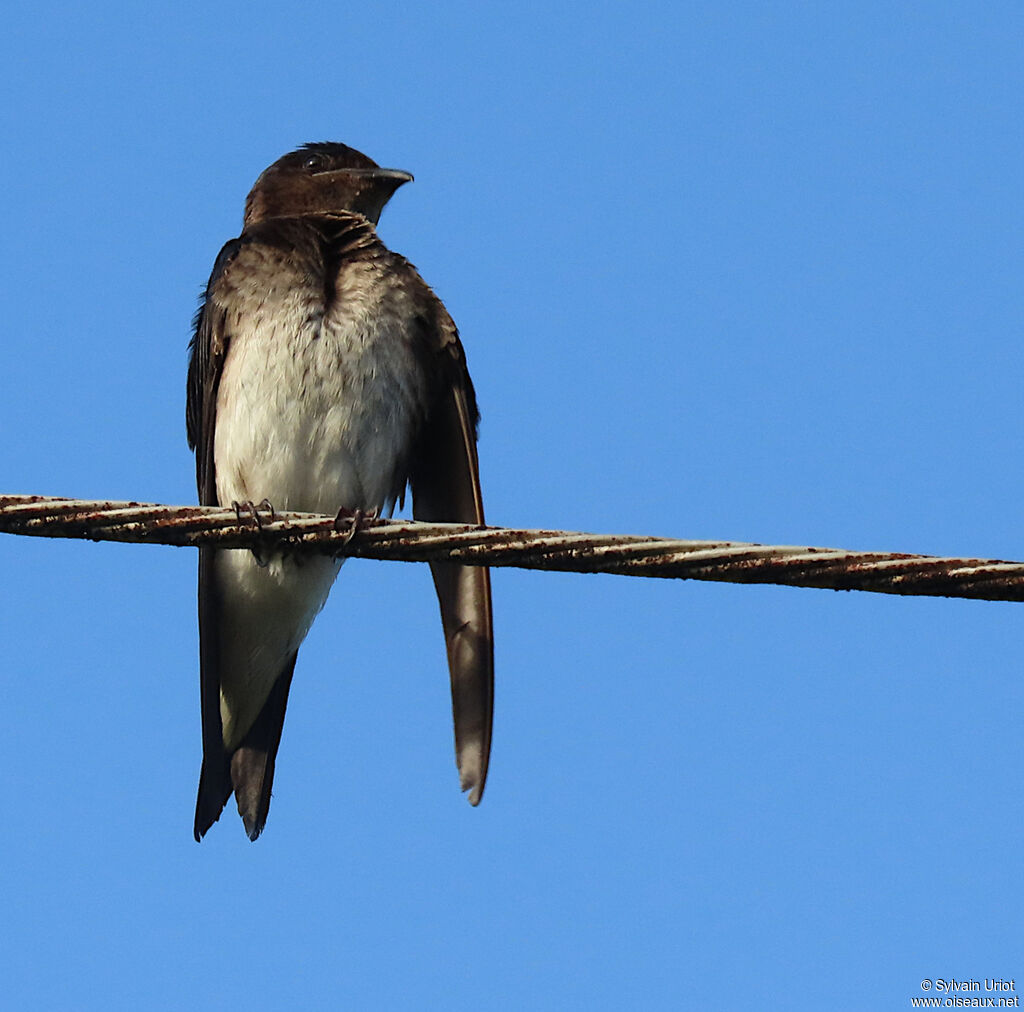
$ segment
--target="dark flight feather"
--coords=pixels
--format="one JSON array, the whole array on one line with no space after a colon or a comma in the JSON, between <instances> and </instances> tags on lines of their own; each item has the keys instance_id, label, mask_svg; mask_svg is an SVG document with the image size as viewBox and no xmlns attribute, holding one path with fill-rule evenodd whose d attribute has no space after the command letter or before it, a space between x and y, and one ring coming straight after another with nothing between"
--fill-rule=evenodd
<instances>
[{"instance_id":1,"label":"dark flight feather","mask_svg":"<svg viewBox=\"0 0 1024 1012\"><path fill-rule=\"evenodd\" d=\"M470 791L469 800L475 806L481 799L488 771L493 717L493 625L489 572L486 568L436 561L431 568L442 616L450 672L456 755L462 789ZM454 323L436 299L439 312L435 330L436 360L440 374L439 395L428 420L410 478L414 517L419 520L484 525L484 518L476 444L477 409L474 392Z\"/></svg>"}]
</instances>

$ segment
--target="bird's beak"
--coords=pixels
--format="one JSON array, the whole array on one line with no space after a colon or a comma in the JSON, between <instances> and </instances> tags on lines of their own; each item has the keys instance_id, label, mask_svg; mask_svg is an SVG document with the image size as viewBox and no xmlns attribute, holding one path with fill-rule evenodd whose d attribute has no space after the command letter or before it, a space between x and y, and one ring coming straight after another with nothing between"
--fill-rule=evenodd
<instances>
[{"instance_id":1,"label":"bird's beak","mask_svg":"<svg viewBox=\"0 0 1024 1012\"><path fill-rule=\"evenodd\" d=\"M374 171L377 177L383 179L389 179L395 182L396 187L415 180L412 174L402 170L392 169L380 169Z\"/></svg>"},{"instance_id":2,"label":"bird's beak","mask_svg":"<svg viewBox=\"0 0 1024 1012\"><path fill-rule=\"evenodd\" d=\"M392 183L394 188L414 180L413 174L401 170L384 168L369 168L363 169L347 168L336 170L329 170L313 173L314 177L328 177L335 176L360 177L383 182L387 181Z\"/></svg>"}]
</instances>

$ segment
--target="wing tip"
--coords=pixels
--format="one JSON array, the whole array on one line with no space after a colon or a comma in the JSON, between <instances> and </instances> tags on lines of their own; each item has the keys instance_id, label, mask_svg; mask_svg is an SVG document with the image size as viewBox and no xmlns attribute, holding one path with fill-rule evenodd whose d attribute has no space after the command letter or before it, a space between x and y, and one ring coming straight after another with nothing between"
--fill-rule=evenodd
<instances>
[{"instance_id":1,"label":"wing tip","mask_svg":"<svg viewBox=\"0 0 1024 1012\"><path fill-rule=\"evenodd\" d=\"M226 780L227 772L225 767L223 776L216 776L217 764L209 763L204 756L200 777L194 820L194 839L198 843L219 819L231 794L232 788L229 780Z\"/></svg>"},{"instance_id":2,"label":"wing tip","mask_svg":"<svg viewBox=\"0 0 1024 1012\"><path fill-rule=\"evenodd\" d=\"M194 838L197 843L201 842L207 833L219 819L219 813L213 817L206 816L200 817L198 812L194 822Z\"/></svg>"}]
</instances>

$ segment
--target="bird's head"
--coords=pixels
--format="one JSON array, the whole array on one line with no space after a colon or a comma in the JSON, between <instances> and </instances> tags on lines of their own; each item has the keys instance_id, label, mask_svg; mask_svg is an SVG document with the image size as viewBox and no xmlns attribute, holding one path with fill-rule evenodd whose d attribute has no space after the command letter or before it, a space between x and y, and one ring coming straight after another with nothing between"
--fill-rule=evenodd
<instances>
[{"instance_id":1,"label":"bird's head","mask_svg":"<svg viewBox=\"0 0 1024 1012\"><path fill-rule=\"evenodd\" d=\"M399 186L414 179L412 175L404 171L382 168L361 152L340 143L322 142L308 144L280 158L261 174L247 197L244 224L248 226L269 218L286 217L349 211L361 214L376 224L384 206Z\"/></svg>"}]
</instances>

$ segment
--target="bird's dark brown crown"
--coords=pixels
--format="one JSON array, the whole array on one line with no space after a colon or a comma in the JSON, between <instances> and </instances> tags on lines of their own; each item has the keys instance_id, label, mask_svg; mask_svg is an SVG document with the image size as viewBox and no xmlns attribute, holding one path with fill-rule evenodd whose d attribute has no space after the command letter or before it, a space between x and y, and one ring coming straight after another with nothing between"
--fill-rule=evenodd
<instances>
[{"instance_id":1,"label":"bird's dark brown crown","mask_svg":"<svg viewBox=\"0 0 1024 1012\"><path fill-rule=\"evenodd\" d=\"M271 218L319 215L348 211L361 214L376 223L384 206L397 188L412 177L405 173L384 169L363 153L344 144L333 142L307 143L278 159L261 174L247 197L244 222L246 226Z\"/></svg>"},{"instance_id":2,"label":"bird's dark brown crown","mask_svg":"<svg viewBox=\"0 0 1024 1012\"><path fill-rule=\"evenodd\" d=\"M280 158L267 170L290 170L308 168L313 165L321 170L336 169L372 169L379 168L378 164L360 151L338 142L314 142L305 144Z\"/></svg>"}]
</instances>

